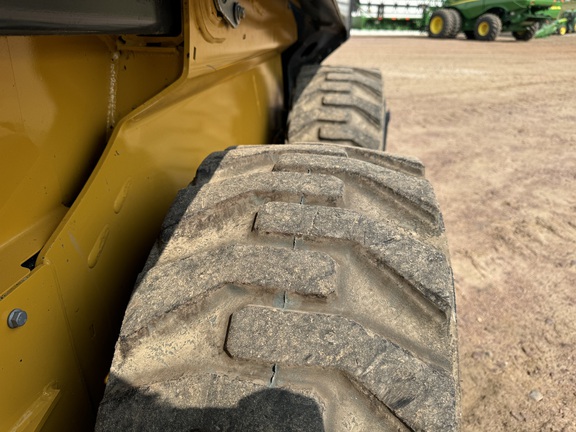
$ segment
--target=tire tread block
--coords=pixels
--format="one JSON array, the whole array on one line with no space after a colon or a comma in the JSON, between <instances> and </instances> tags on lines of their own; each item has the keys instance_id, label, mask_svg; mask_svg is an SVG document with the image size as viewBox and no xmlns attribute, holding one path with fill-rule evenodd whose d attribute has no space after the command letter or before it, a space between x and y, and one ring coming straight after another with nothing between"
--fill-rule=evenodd
<instances>
[{"instance_id":1,"label":"tire tread block","mask_svg":"<svg viewBox=\"0 0 576 432\"><path fill-rule=\"evenodd\" d=\"M226 178L226 174L231 172L233 176L237 176L246 167L259 167L273 164L281 154L294 152L306 154L318 154L347 157L347 151L340 146L311 146L307 143L300 144L296 143L289 145L278 145L264 146L260 145L235 147L223 151L215 152L206 157L198 169L193 184L197 186L205 183L210 180L216 180L222 177Z\"/></svg>"},{"instance_id":2,"label":"tire tread block","mask_svg":"<svg viewBox=\"0 0 576 432\"><path fill-rule=\"evenodd\" d=\"M220 181L204 184L194 185L179 192L163 224L164 230L175 225L184 218L189 218L201 211L218 206L234 205L239 201L245 200L250 197L256 197L260 200L264 199L275 200L290 197L295 200L299 200L303 197L310 201L323 203L327 205L334 205L341 200L344 192L344 185L342 181L332 176L323 174L304 176L298 173L265 172L238 176Z\"/></svg>"},{"instance_id":3,"label":"tire tread block","mask_svg":"<svg viewBox=\"0 0 576 432\"><path fill-rule=\"evenodd\" d=\"M284 248L261 246L230 245L155 267L143 276L132 298L126 313L121 335L125 338L138 332L177 308L196 304L212 292L229 284L254 288L267 291L288 292L325 299L335 293L336 279L336 263L331 257L322 252L292 250Z\"/></svg>"},{"instance_id":4,"label":"tire tread block","mask_svg":"<svg viewBox=\"0 0 576 432\"><path fill-rule=\"evenodd\" d=\"M349 108L358 113L379 128L383 120L382 109L380 105L372 103L371 102L356 96L350 96L342 94L336 94L332 95L326 95L322 97L322 104L325 106L331 106Z\"/></svg>"},{"instance_id":5,"label":"tire tread block","mask_svg":"<svg viewBox=\"0 0 576 432\"><path fill-rule=\"evenodd\" d=\"M349 158L343 158L320 155L307 156L295 154L285 154L280 157L275 165L274 169L278 171L296 171L349 177L361 184L378 191L387 191L391 193L393 199L400 200L422 216L426 220L433 224L434 228L440 232L444 229L443 222L439 206L430 183L424 178L406 174L389 168L375 165L371 163Z\"/></svg>"},{"instance_id":6,"label":"tire tread block","mask_svg":"<svg viewBox=\"0 0 576 432\"><path fill-rule=\"evenodd\" d=\"M357 146L378 149L384 148L385 118L385 105L383 97L381 74L375 70L368 70L326 66L320 67L305 68L298 78L295 90L295 102L288 118L288 142L311 142L322 141L344 143L352 143Z\"/></svg>"},{"instance_id":7,"label":"tire tread block","mask_svg":"<svg viewBox=\"0 0 576 432\"><path fill-rule=\"evenodd\" d=\"M370 256L377 266L392 270L404 279L430 302L443 312L448 320L451 315L453 306L452 289L452 273L446 256L439 250L427 244L410 237L404 236L386 224L373 221L352 210L345 209L272 202L264 205L258 213L254 227L258 233L294 237L312 241L344 241L354 243L365 255Z\"/></svg>"},{"instance_id":8,"label":"tire tread block","mask_svg":"<svg viewBox=\"0 0 576 432\"><path fill-rule=\"evenodd\" d=\"M350 82L361 86L366 90L375 95L376 97L381 98L382 94L381 75L377 70L373 69L374 75L363 74L363 69L357 68L350 70L350 72L346 73L331 71L327 71L325 80L329 82Z\"/></svg>"},{"instance_id":9,"label":"tire tread block","mask_svg":"<svg viewBox=\"0 0 576 432\"><path fill-rule=\"evenodd\" d=\"M321 125L317 131L318 133L318 141L326 141L344 144L352 144L359 147L377 148L380 142L371 135L356 125L353 126L349 124L327 124ZM309 134L307 135L298 136L296 140L303 140L301 141L312 140L316 137Z\"/></svg>"},{"instance_id":10,"label":"tire tread block","mask_svg":"<svg viewBox=\"0 0 576 432\"><path fill-rule=\"evenodd\" d=\"M444 371L433 368L384 338L371 332L352 320L336 315L297 312L267 307L247 306L233 314L225 347L231 356L238 359L251 360L291 366L313 366L340 370L385 404L403 422L414 430L445 431L454 429L456 422L453 405L455 386L452 376Z\"/></svg>"}]
</instances>

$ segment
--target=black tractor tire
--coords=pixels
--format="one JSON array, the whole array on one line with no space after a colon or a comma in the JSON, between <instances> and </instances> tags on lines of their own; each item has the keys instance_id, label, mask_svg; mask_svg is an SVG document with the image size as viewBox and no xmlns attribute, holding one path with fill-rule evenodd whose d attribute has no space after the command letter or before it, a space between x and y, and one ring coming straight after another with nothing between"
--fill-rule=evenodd
<instances>
[{"instance_id":1,"label":"black tractor tire","mask_svg":"<svg viewBox=\"0 0 576 432\"><path fill-rule=\"evenodd\" d=\"M454 9L447 9L447 10L452 16L453 20L453 24L451 32L447 37L448 38L456 38L460 32L462 27L462 17L458 11Z\"/></svg>"},{"instance_id":2,"label":"black tractor tire","mask_svg":"<svg viewBox=\"0 0 576 432\"><path fill-rule=\"evenodd\" d=\"M449 38L454 32L456 24L454 14L448 9L438 9L432 13L428 27L428 36L432 38Z\"/></svg>"},{"instance_id":3,"label":"black tractor tire","mask_svg":"<svg viewBox=\"0 0 576 432\"><path fill-rule=\"evenodd\" d=\"M473 31L464 31L464 36L465 34L466 39L470 40L474 40L475 38L475 32Z\"/></svg>"},{"instance_id":4,"label":"black tractor tire","mask_svg":"<svg viewBox=\"0 0 576 432\"><path fill-rule=\"evenodd\" d=\"M375 69L370 69L312 65L302 68L295 87L293 105L288 118L287 143L321 142L353 145L378 150L384 150L386 145L387 117L381 72Z\"/></svg>"},{"instance_id":5,"label":"black tractor tire","mask_svg":"<svg viewBox=\"0 0 576 432\"><path fill-rule=\"evenodd\" d=\"M536 33L537 31L537 27L538 26L534 25L529 27L522 31L516 31L512 32L513 37L517 40L520 41L528 41L532 39Z\"/></svg>"},{"instance_id":6,"label":"black tractor tire","mask_svg":"<svg viewBox=\"0 0 576 432\"><path fill-rule=\"evenodd\" d=\"M96 426L97 431L457 431L459 402L455 309L453 283L442 219L431 185L423 177L423 167L418 161L351 146L308 145L246 146L210 155L199 168L195 181L178 196L165 221L161 235L138 282L126 312Z\"/></svg>"},{"instance_id":7,"label":"black tractor tire","mask_svg":"<svg viewBox=\"0 0 576 432\"><path fill-rule=\"evenodd\" d=\"M485 41L492 41L496 40L500 33L502 28L502 23L500 19L497 15L491 13L487 13L482 15L476 20L474 34L476 40Z\"/></svg>"}]
</instances>

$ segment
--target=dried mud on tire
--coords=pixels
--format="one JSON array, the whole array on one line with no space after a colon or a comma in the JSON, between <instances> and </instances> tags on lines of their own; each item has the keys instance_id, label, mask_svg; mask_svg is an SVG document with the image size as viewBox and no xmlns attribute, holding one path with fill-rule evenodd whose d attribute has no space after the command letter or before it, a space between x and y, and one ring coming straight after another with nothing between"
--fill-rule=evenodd
<instances>
[{"instance_id":1,"label":"dried mud on tire","mask_svg":"<svg viewBox=\"0 0 576 432\"><path fill-rule=\"evenodd\" d=\"M99 411L96 430L275 430L279 431L402 430L448 431L457 429L459 401L454 293L442 219L430 184L423 177L423 167L418 161L355 147L328 145L247 146L210 155L202 164L192 185L181 191L165 221L161 237L152 252L127 309L104 398Z\"/></svg>"}]
</instances>

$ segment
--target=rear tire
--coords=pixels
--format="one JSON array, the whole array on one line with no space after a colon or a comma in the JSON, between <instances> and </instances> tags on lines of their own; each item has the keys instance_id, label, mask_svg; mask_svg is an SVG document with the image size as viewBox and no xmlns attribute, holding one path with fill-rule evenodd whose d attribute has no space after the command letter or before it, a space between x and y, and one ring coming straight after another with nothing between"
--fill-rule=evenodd
<instances>
[{"instance_id":1,"label":"rear tire","mask_svg":"<svg viewBox=\"0 0 576 432\"><path fill-rule=\"evenodd\" d=\"M305 66L299 74L295 88L293 106L288 118L288 128L287 143L321 142L353 145L378 150L385 150L388 118L386 110L381 73L375 69L369 69L327 66Z\"/></svg>"},{"instance_id":2,"label":"rear tire","mask_svg":"<svg viewBox=\"0 0 576 432\"><path fill-rule=\"evenodd\" d=\"M192 185L180 193L165 221L160 239L152 252L126 312L103 401L98 414L96 430L167 430L346 431L355 428L366 431L408 430L457 431L459 402L455 311L453 283L441 215L430 184L424 178L420 162L352 146L320 145L248 146L214 154L204 160Z\"/></svg>"},{"instance_id":3,"label":"rear tire","mask_svg":"<svg viewBox=\"0 0 576 432\"><path fill-rule=\"evenodd\" d=\"M502 27L502 23L500 19L496 14L487 13L482 15L476 20L474 33L475 39L483 41L494 41L499 36Z\"/></svg>"}]
</instances>

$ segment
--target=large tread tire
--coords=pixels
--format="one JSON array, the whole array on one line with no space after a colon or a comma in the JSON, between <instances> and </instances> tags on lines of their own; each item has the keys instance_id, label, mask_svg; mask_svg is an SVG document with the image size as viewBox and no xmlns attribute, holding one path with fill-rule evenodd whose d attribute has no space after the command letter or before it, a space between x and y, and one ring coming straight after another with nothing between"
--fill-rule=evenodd
<instances>
[{"instance_id":1,"label":"large tread tire","mask_svg":"<svg viewBox=\"0 0 576 432\"><path fill-rule=\"evenodd\" d=\"M162 233L140 277L125 316L104 397L98 412L97 431L191 431L457 431L459 402L454 291L442 219L431 185L424 179L420 162L354 146L320 145L247 146L210 155L199 168L195 181L179 194L164 223Z\"/></svg>"},{"instance_id":2,"label":"large tread tire","mask_svg":"<svg viewBox=\"0 0 576 432\"><path fill-rule=\"evenodd\" d=\"M502 27L502 22L500 18L496 15L491 13L487 13L482 15L476 20L474 32L476 40L485 41L495 41L500 34Z\"/></svg>"},{"instance_id":3,"label":"large tread tire","mask_svg":"<svg viewBox=\"0 0 576 432\"><path fill-rule=\"evenodd\" d=\"M458 24L454 21L456 19L452 11L448 9L438 9L432 13L428 27L428 36L432 38L451 38L455 31L455 26Z\"/></svg>"},{"instance_id":4,"label":"large tread tire","mask_svg":"<svg viewBox=\"0 0 576 432\"><path fill-rule=\"evenodd\" d=\"M385 150L386 141L387 117L381 73L375 69L370 69L315 65L303 67L298 77L294 93L294 101L288 120L287 143L321 142L353 145L378 150Z\"/></svg>"},{"instance_id":5,"label":"large tread tire","mask_svg":"<svg viewBox=\"0 0 576 432\"><path fill-rule=\"evenodd\" d=\"M462 27L462 17L458 11L454 9L447 9L447 12L451 14L453 22L451 31L447 36L447 38L456 38L460 32Z\"/></svg>"}]
</instances>

